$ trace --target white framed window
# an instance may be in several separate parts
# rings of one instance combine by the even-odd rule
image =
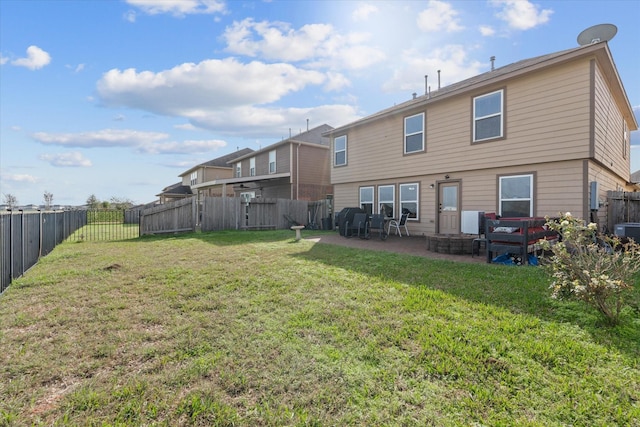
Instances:
[[[235,177],[238,178],[242,177],[242,171],[241,162],[239,162],[236,164],[235,171]]]
[[[197,184],[197,179],[198,175],[197,171],[195,171],[190,174],[190,185],[193,186]]]
[[[346,134],[341,136],[334,139],[334,166],[343,166],[347,164],[347,138]]]
[[[405,154],[424,151],[424,113],[420,113],[409,117],[405,117],[404,122],[404,152]]]
[[[360,201],[360,208],[370,215],[373,213],[374,199],[374,187],[370,186],[368,187],[360,187],[359,195]]]
[[[269,152],[269,173],[272,174],[276,173],[276,150],[273,150]]]
[[[393,217],[395,212],[395,186],[393,185],[378,186],[378,213],[383,213],[387,217]]]
[[[255,161],[255,157],[251,157],[249,161],[249,176],[255,176],[256,174]]]
[[[526,175],[521,175],[505,176],[499,177],[499,215],[502,217],[533,217],[533,189],[534,185],[532,173]]]
[[[491,93],[475,97],[473,100],[473,141],[475,142],[504,137],[504,113],[503,109],[504,103],[504,90],[499,90]]]
[[[399,189],[399,193],[400,213],[408,213],[408,219],[418,220],[419,216],[419,183],[409,183],[407,184],[400,184]]]

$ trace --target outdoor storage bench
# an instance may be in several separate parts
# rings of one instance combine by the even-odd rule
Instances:
[[[507,253],[521,257],[524,264],[528,264],[528,254],[533,253],[540,248],[539,243],[540,239],[552,240],[554,241],[558,239],[557,233],[547,228],[545,218],[503,218],[499,219],[486,219],[486,254],[488,264],[492,261],[494,254],[498,255]]]

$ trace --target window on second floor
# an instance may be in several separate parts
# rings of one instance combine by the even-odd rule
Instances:
[[[198,175],[197,171],[195,171],[191,173],[190,178],[190,185],[193,186],[197,184],[197,179]]]
[[[334,166],[343,166],[347,164],[347,136],[343,135],[334,139]]]
[[[491,93],[475,97],[473,100],[473,141],[475,142],[499,138],[503,137],[504,133],[504,125],[503,90],[499,90]]]
[[[276,173],[276,150],[273,150],[269,152],[269,173],[271,174]]]
[[[378,186],[378,199],[379,207],[378,212],[383,214],[387,217],[393,217],[395,212],[395,186],[393,185]]]
[[[420,113],[409,117],[405,117],[404,122],[404,152],[405,154],[424,151],[424,113]]]
[[[249,176],[254,176],[256,175],[255,158],[256,157],[252,157],[249,161]]]
[[[400,209],[401,213],[408,213],[408,219],[419,219],[419,211],[418,213],[419,205],[418,201],[419,195],[419,183],[410,183],[408,184],[400,184],[399,189],[399,197]]]
[[[360,208],[370,215],[373,213],[374,199],[374,187],[370,186],[371,187],[360,187]]]
[[[240,178],[242,175],[242,169],[241,164],[239,161],[236,165],[235,172],[235,176],[236,178]]]
[[[499,177],[499,215],[503,217],[533,217],[533,174],[522,175],[506,176]]]

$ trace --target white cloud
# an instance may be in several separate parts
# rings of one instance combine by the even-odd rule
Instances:
[[[26,51],[28,57],[16,59],[12,61],[11,64],[17,66],[22,66],[34,70],[39,69],[47,65],[51,62],[51,55],[37,46],[33,45],[28,47]]]
[[[226,147],[226,141],[220,140],[188,140],[180,142],[173,141],[167,142],[142,144],[138,147],[138,151],[149,154],[201,154],[217,150]]]
[[[173,126],[175,129],[191,131],[198,129],[190,123],[186,123],[184,124],[175,125]]]
[[[43,154],[38,157],[42,160],[49,163],[53,166],[60,167],[88,167],[92,166],[92,162],[88,159],[83,156],[81,152],[67,152],[69,153],[49,154]]]
[[[144,132],[132,130],[125,130],[106,129],[92,132],[70,133],[60,133],[60,134],[40,132],[35,133],[31,136],[37,141],[46,145],[54,145],[72,147],[83,147],[87,148],[104,147],[135,147],[153,141],[157,141],[167,139],[169,135],[165,133],[151,132]]]
[[[216,0],[127,0],[127,3],[138,8],[144,12],[151,15],[168,13],[178,17],[190,14],[208,14],[221,13],[225,12],[225,2]],[[132,19],[127,15],[129,20]]]
[[[227,44],[226,50],[231,53],[253,57],[259,56],[267,60],[271,60],[295,62],[308,61],[310,65],[317,68],[346,69],[360,69],[368,67],[385,59],[384,53],[378,49],[364,44],[371,36],[367,34],[357,33],[338,34],[333,26],[326,24],[310,24],[302,26],[299,30],[294,30],[287,23],[265,21],[257,22],[251,19],[245,19],[226,28],[223,37]]]
[[[289,93],[301,90],[308,85],[318,85],[326,82],[326,76],[319,72],[300,69],[285,63],[267,64],[255,61],[244,65],[233,58],[221,60],[209,60],[196,64],[189,63],[177,66],[172,69],[156,73],[149,71],[138,72],[134,69],[120,70],[114,69],[104,74],[97,84],[98,93],[105,104],[111,106],[127,106],[165,115],[196,118],[243,105],[273,103]]]
[[[528,30],[536,27],[549,21],[551,15],[554,11],[550,9],[540,10],[540,6],[532,3],[527,0],[491,0],[492,4],[502,8],[501,12],[497,13],[497,17],[507,22],[510,27],[519,30]]]
[[[352,12],[352,19],[357,22],[361,21],[365,21],[369,19],[370,15],[378,12],[378,8],[376,6],[369,4],[361,4]]]
[[[46,145],[54,145],[66,147],[94,148],[101,147],[115,147],[130,148],[142,153],[151,154],[189,154],[210,152],[226,146],[226,142],[221,140],[199,140],[171,141],[168,134],[156,132],[146,132],[131,130],[104,129],[98,131],[74,133],[64,133],[60,134],[40,132],[32,135],[35,140]],[[75,152],[63,154],[47,154],[40,156],[42,160],[47,161],[56,166],[91,166],[90,160],[84,159],[80,153]]]
[[[25,174],[11,174],[7,173],[7,174],[3,173],[0,177],[3,181],[9,182],[28,183],[36,183],[39,179],[31,175]]]
[[[443,31],[452,32],[462,30],[464,27],[460,25],[458,17],[457,18],[458,12],[454,10],[450,3],[438,0],[430,0],[426,9],[419,13],[417,20],[417,25],[422,31],[429,32]]]
[[[355,107],[348,105],[324,105],[316,107],[300,108],[273,108],[269,109],[246,106],[223,111],[218,114],[205,116],[192,120],[194,124],[199,127],[223,132],[236,136],[261,138],[268,137],[281,137],[283,129],[288,129],[294,123],[306,123],[307,118],[316,124],[328,123],[335,127],[343,125],[361,118]]]
[[[438,76],[437,71],[441,70],[440,78],[442,87],[465,79],[480,73],[484,65],[480,62],[471,60],[464,46],[460,45],[449,45],[430,51],[430,56],[427,57],[414,50],[410,49],[403,52],[403,61],[404,67],[396,70],[392,78],[383,84],[383,90],[388,91],[398,91],[415,92],[421,95],[425,93],[425,85],[424,76],[428,75],[428,84],[433,92],[438,88]]]
[[[135,11],[131,10],[128,10],[123,16],[123,18],[127,21],[131,23],[135,23],[136,21],[137,16]]]
[[[9,61],[9,58],[5,57],[1,54],[0,55],[0,65],[3,65]]]
[[[484,36],[491,36],[495,34],[495,29],[490,26],[483,25],[479,27],[479,30],[483,37]]]

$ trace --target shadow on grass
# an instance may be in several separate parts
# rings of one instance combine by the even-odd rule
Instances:
[[[521,267],[436,260],[418,256],[352,248],[329,244],[315,244],[309,251],[295,255],[308,260],[346,269],[357,273],[415,286],[439,290],[474,303],[501,307],[513,313],[534,316],[546,322],[561,323],[571,323],[588,332],[597,343],[606,346],[613,346],[635,358],[640,357],[640,314],[637,310],[637,303],[640,299],[640,274],[637,278],[631,308],[626,310],[620,324],[615,327],[606,326],[599,314],[585,304],[575,301],[556,301],[550,297],[549,286],[550,278],[542,267]]]
[[[613,346],[635,358],[640,357],[640,311],[640,274],[636,279],[635,291],[632,297],[632,308],[625,312],[620,324],[615,327],[608,327],[594,310],[579,302],[553,301],[548,288],[551,279],[541,267],[520,267],[430,259],[420,256],[354,248],[324,243],[315,243],[308,251],[298,252],[294,256],[365,275],[415,286],[439,290],[471,302],[504,308],[513,313],[533,316],[548,322],[573,324],[588,332],[598,344]],[[171,240],[184,240],[197,239],[209,244],[222,247],[286,242],[292,245],[307,243],[295,241],[295,233],[289,230],[263,231],[231,231],[185,233],[172,235],[152,235],[121,241],[140,244]],[[308,230],[304,238],[331,232]]]

